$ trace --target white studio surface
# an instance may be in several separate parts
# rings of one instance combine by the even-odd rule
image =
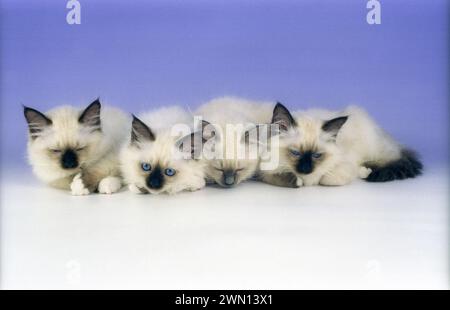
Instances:
[[[126,191],[117,194],[74,197],[67,192],[51,189],[39,183],[29,172],[2,172],[1,201],[1,285],[4,289],[330,289],[448,289],[448,170],[435,168],[427,170],[423,176],[416,179],[380,184],[371,184],[360,181],[344,187],[312,187],[297,189],[288,189],[250,182],[233,189],[207,188],[201,191],[170,196],[136,195]]]

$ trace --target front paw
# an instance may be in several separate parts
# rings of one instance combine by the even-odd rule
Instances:
[[[80,196],[87,195],[90,193],[88,188],[85,186],[81,177],[81,174],[77,174],[74,178],[70,186],[71,190],[71,194],[75,196]]]
[[[129,183],[128,188],[132,193],[137,194],[145,194],[149,192],[142,188],[141,188],[134,184],[130,184]]]
[[[187,190],[193,192],[193,191],[197,191],[203,188],[205,186],[194,186],[187,188]]]
[[[189,191],[196,191],[201,189],[205,187],[206,185],[205,179],[201,181],[197,182],[197,184],[192,185],[186,189]]]
[[[303,186],[303,182],[301,178],[298,178],[296,174],[291,172],[286,172],[279,175],[284,187],[297,188]]]
[[[116,192],[119,191],[122,186],[120,178],[116,177],[106,177],[100,181],[98,188],[99,193],[104,194],[111,194]]]

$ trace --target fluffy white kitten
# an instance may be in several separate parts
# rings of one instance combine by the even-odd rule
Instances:
[[[152,112],[143,114],[133,119],[130,139],[123,148],[121,154],[121,166],[123,176],[131,191],[138,193],[147,193],[156,194],[163,193],[174,194],[184,190],[194,191],[205,187],[204,162],[192,158],[194,152],[201,151],[202,142],[200,134],[200,143],[196,142],[196,138],[193,132],[193,117],[183,109],[179,107],[165,107]]]
[[[118,165],[118,155],[121,145],[126,137],[125,133],[129,131],[129,118],[120,110],[112,108],[102,108],[98,98],[83,111],[70,106],[64,106],[56,108],[44,114],[32,108],[24,107],[24,114],[29,126],[28,158],[35,174],[42,181],[54,187],[70,190],[73,195],[85,195],[95,191],[106,194],[117,192],[121,187],[120,171]]]
[[[278,124],[281,129],[279,150],[280,154],[280,163],[276,171],[266,172],[266,181],[278,185],[294,187],[305,185],[344,185],[357,178],[362,178],[372,182],[381,182],[415,177],[421,173],[422,165],[414,153],[403,148],[379,127],[362,108],[351,106],[340,112],[321,110],[313,110],[298,112],[293,115],[281,104],[277,104],[273,113],[273,123]]]
[[[202,116],[204,128],[203,133],[205,138],[209,140],[214,139],[213,143],[205,146],[204,153],[210,152],[216,155],[203,160],[207,162],[206,173],[209,181],[212,181],[224,187],[231,187],[236,185],[255,176],[258,169],[260,159],[259,154],[249,152],[250,141],[246,138],[248,131],[254,128],[258,124],[270,122],[272,111],[273,103],[267,102],[258,102],[232,97],[224,97],[211,100],[198,108],[194,115]],[[242,154],[238,153],[239,150],[245,150]]]

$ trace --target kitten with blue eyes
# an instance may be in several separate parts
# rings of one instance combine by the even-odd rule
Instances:
[[[365,111],[360,108],[351,106],[340,112],[321,110],[313,110],[298,112],[293,115],[281,104],[277,104],[273,112],[272,123],[278,125],[280,129],[279,142],[280,162],[277,169],[273,171],[268,171],[263,174],[263,181],[271,184],[288,187],[298,187],[304,185],[324,185],[335,186],[347,184],[357,178],[365,179],[370,182],[382,182],[415,177],[421,174],[422,164],[413,152],[402,147],[381,129],[369,116]]]
[[[196,160],[198,151],[201,151],[202,141],[201,136],[195,134],[193,129],[193,117],[183,109],[179,107],[165,107],[149,113],[145,113],[137,117],[133,116],[131,135],[128,142],[123,147],[120,158],[122,174],[131,191],[140,194],[157,194],[164,193],[173,194],[183,191],[194,191],[205,187],[204,162]]]
[[[97,191],[104,194],[110,194],[118,191],[122,184],[118,167],[118,154],[121,146],[126,138],[125,132],[129,131],[129,119],[127,115],[118,109],[108,107],[102,108],[98,99],[82,110],[69,106],[64,106],[53,109],[45,114],[29,107],[24,107],[24,114],[29,128],[28,151],[28,158],[35,174],[39,179],[53,187],[70,190],[73,195],[85,195]]]

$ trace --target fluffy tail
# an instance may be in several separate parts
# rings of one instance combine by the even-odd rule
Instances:
[[[368,168],[372,169],[372,171],[366,179],[366,181],[371,182],[384,182],[396,180],[400,180],[410,178],[414,178],[422,173],[423,165],[420,161],[417,156],[413,151],[407,150],[402,150],[401,157],[394,161],[388,163],[382,166],[372,165],[367,165]]]

